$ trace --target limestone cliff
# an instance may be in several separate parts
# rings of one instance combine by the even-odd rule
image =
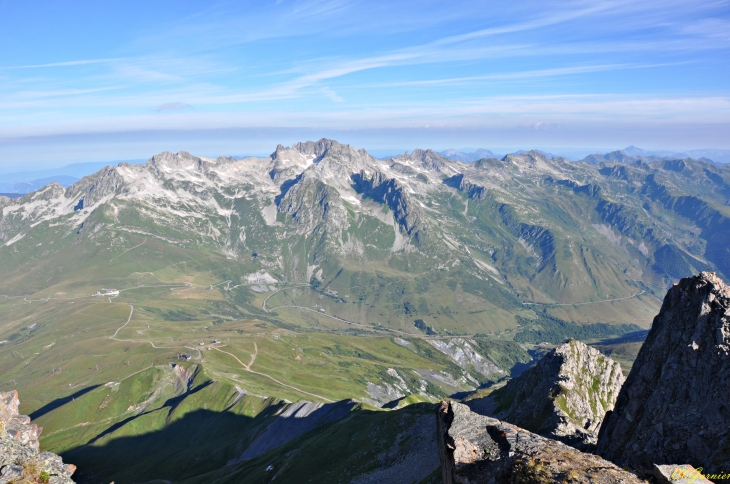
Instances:
[[[730,460],[730,353],[730,288],[713,273],[703,272],[697,276],[683,279],[668,292],[646,340],[618,397],[614,411],[606,417],[599,436],[598,452],[608,460],[649,473],[654,464],[688,462],[708,473],[727,471]]]
[[[38,438],[42,429],[30,423],[30,417],[18,414],[19,401],[17,391],[0,393],[0,484],[13,483],[34,483],[38,482],[52,484],[74,484],[70,477],[75,470],[75,466],[63,464],[61,457],[49,452],[39,453],[39,447]]]
[[[578,451],[560,442],[542,437],[510,424],[472,412],[463,404],[442,402],[437,410],[438,439],[442,470],[443,484],[551,484],[555,483],[628,484],[637,484],[646,482],[598,456]]]
[[[547,353],[536,365],[491,394],[485,402],[476,402],[469,404],[477,411],[483,409],[495,416],[543,436],[558,440],[582,450],[590,448],[597,443],[598,432],[606,412],[612,409],[624,381],[620,365],[598,351],[576,340],[570,340]]]

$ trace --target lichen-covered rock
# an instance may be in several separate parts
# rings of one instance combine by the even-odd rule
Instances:
[[[697,276],[683,279],[668,292],[617,400],[614,411],[607,416],[599,435],[598,452],[609,460],[648,473],[653,473],[653,464],[689,463],[706,473],[727,472],[730,456],[730,288],[713,273],[703,272]]]
[[[536,365],[491,394],[485,402],[474,402],[469,404],[477,411],[483,409],[489,414],[543,436],[558,440],[582,450],[591,449],[597,442],[598,432],[606,412],[612,409],[624,381],[620,365],[597,350],[575,340],[570,340],[547,353]]]
[[[437,410],[438,439],[442,470],[443,484],[551,484],[555,483],[636,484],[647,482],[596,455],[581,452],[560,442],[542,437],[510,424],[493,418],[476,414],[463,404],[441,402]]]
[[[19,404],[17,391],[0,393],[0,484],[19,482],[46,482],[50,484],[73,484],[71,476],[75,470],[75,466],[68,464],[64,464],[60,457],[50,452],[38,452],[38,438],[42,429],[30,423],[30,418],[19,414],[18,408]]]

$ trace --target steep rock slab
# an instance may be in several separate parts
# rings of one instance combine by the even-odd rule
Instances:
[[[728,426],[730,422],[730,309],[730,288],[713,273],[703,272],[697,276],[683,279],[668,291],[660,312],[655,318],[650,332],[618,397],[614,411],[606,417],[599,436],[598,453],[612,461],[648,473],[652,472],[652,464],[672,464],[688,462],[706,473],[725,471],[730,460],[730,442]]]
[[[371,175],[362,170],[359,174],[352,174],[353,187],[357,192],[378,202],[387,205],[393,212],[395,219],[406,234],[411,235],[417,235],[423,216],[423,212],[416,204],[404,186],[396,178],[389,178],[382,173],[375,173]]]
[[[237,460],[244,460],[256,457],[274,448],[278,447],[303,434],[317,427],[336,420],[345,416],[356,406],[354,400],[336,402],[332,404],[327,404],[302,401],[290,404],[284,407],[277,413],[276,418],[260,433],[246,450]]]
[[[0,393],[0,483],[25,482],[46,482],[50,484],[74,484],[70,477],[75,471],[75,466],[68,464],[63,464],[61,457],[49,452],[39,453],[38,437],[43,430],[30,422],[30,417],[18,414],[19,401],[17,391]]]
[[[542,437],[507,423],[471,412],[467,406],[462,404],[441,402],[437,410],[437,436],[444,484],[464,484],[531,483],[550,484],[554,483],[637,484],[646,482],[598,456],[578,451],[559,442]]]
[[[546,354],[537,364],[488,397],[496,406],[496,416],[540,435],[561,441],[574,447],[584,450],[596,444],[601,423],[607,411],[612,410],[624,380],[620,365],[598,351],[577,340],[570,340]]]

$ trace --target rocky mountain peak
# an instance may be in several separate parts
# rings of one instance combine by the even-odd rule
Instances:
[[[508,154],[501,160],[504,162],[509,163],[517,167],[521,172],[543,173],[547,174],[559,172],[556,168],[556,161],[550,160],[546,157],[546,155],[536,150],[529,151],[518,154]]]
[[[151,165],[158,169],[165,171],[165,169],[177,169],[181,167],[187,167],[191,168],[198,165],[202,161],[201,158],[194,156],[187,152],[183,151],[176,153],[172,153],[166,151],[153,156],[153,157],[148,160],[147,164]]]
[[[606,417],[599,436],[598,453],[618,464],[649,472],[652,464],[667,464],[687,461],[696,467],[702,467],[706,473],[724,471],[730,459],[730,434],[726,423],[730,421],[730,299],[730,289],[715,273],[703,272],[696,276],[685,278],[669,290],[644,344],[618,397],[614,411]]]
[[[341,144],[334,140],[323,138],[316,142],[310,141],[297,143],[291,147],[285,147],[279,144],[276,150],[271,156],[274,166],[273,172],[278,174],[287,170],[287,174],[294,167],[306,169],[313,165],[310,176],[321,177],[334,176],[343,180],[347,180],[351,174],[359,172],[378,164],[377,160],[367,153],[364,149],[358,150],[348,144]],[[280,179],[282,175],[277,175],[274,179]]]
[[[490,407],[497,417],[546,437],[552,438],[581,449],[589,448],[596,444],[600,426],[606,412],[612,409],[624,380],[620,365],[598,351],[577,340],[569,340],[546,354],[536,365],[491,394],[485,402],[476,402],[471,406],[489,411]]]
[[[27,482],[47,482],[51,484],[74,484],[70,477],[76,469],[74,465],[64,465],[61,457],[49,452],[38,453],[39,446],[38,439],[42,430],[36,425],[30,423],[30,418],[19,414],[19,400],[17,391],[0,393],[0,482],[4,483]]]
[[[323,138],[317,141],[298,142],[290,147],[286,147],[279,144],[271,157],[275,162],[277,160],[288,159],[292,160],[292,158],[317,162],[323,158],[330,152],[336,153],[351,152],[357,153],[364,152],[364,150],[357,151],[349,145],[343,145],[334,140]]]
[[[314,156],[316,158],[320,158],[328,151],[333,148],[337,148],[341,146],[337,141],[324,138],[322,138],[315,142],[311,141],[299,142],[292,146],[293,149],[304,155]]]
[[[415,162],[422,165],[426,169],[438,172],[442,172],[447,166],[448,162],[453,161],[430,149],[425,150],[421,149],[415,149],[412,153],[406,152],[404,154],[397,157],[392,157],[390,160],[395,163],[400,163]]]

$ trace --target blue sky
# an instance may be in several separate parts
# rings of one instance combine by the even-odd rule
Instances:
[[[568,147],[611,149],[633,144],[655,149],[730,148],[730,2],[669,0],[565,1],[406,1],[396,2],[321,0],[262,2],[138,1],[0,1],[0,166],[145,157],[164,149],[211,155],[271,152],[276,144],[326,136],[371,149],[447,148],[467,146],[493,148]]]

